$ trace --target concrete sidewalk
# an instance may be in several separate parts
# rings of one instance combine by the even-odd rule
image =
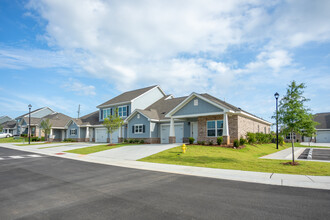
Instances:
[[[301,145],[308,146],[306,147],[313,146],[328,147],[330,148],[330,143],[315,143],[311,142],[313,143],[306,142],[302,142]]]
[[[0,144],[0,147],[4,147],[12,149],[25,151],[70,159],[102,164],[138,169],[179,174],[213,178],[248,182],[266,184],[309,188],[330,190],[330,176],[319,176],[299,175],[285,174],[269,173],[245,171],[224,169],[205,168],[188,166],[164,164],[152,163],[111,158],[101,157],[94,155],[80,155],[69,153],[58,155],[53,151],[47,150],[53,148],[43,149],[36,149],[16,146],[11,144]]]
[[[285,149],[272,154],[270,154],[259,158],[266,159],[274,159],[287,160],[291,160],[292,158],[292,147]],[[294,156],[295,160],[297,160],[299,156],[303,153],[306,148],[298,147],[294,147]]]

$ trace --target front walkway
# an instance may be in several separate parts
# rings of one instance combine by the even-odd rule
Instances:
[[[330,190],[330,176],[316,176],[302,175],[282,174],[235,170],[185,166],[179,165],[152,163],[121,159],[116,159],[102,156],[92,155],[81,155],[70,153],[63,153],[59,154],[57,147],[53,148],[39,149],[35,147],[17,146],[10,144],[0,144],[0,147],[4,147],[12,149],[53,156],[95,163],[117,166],[129,168],[139,169],[162,172],[196,176],[231,180],[240,181],[273,185],[298,187]],[[66,150],[67,150],[76,146],[66,146]],[[145,145],[137,145],[134,147],[140,147]],[[89,144],[87,142],[81,145]],[[39,145],[40,148],[43,145]]]
[[[141,159],[149,156],[163,151],[174,147],[180,146],[180,144],[145,144],[141,145],[130,145],[112,149],[98,152],[90,154],[89,155],[97,157],[101,157],[108,158],[123,160],[133,160],[133,161]]]
[[[279,151],[275,153],[271,154],[261,157],[259,158],[266,159],[272,159],[287,160],[291,160],[292,158],[292,149],[290,146],[289,148]],[[295,160],[297,160],[299,156],[303,153],[306,148],[298,147],[294,147],[294,154]]]

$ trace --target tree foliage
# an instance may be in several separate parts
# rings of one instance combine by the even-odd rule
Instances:
[[[112,135],[115,131],[121,127],[124,121],[118,114],[118,110],[116,110],[115,114],[111,115],[104,119],[103,126],[106,127],[107,131],[110,135],[110,144],[112,144]]]
[[[52,127],[52,124],[51,124],[49,119],[44,119],[46,120],[42,120],[40,124],[40,126],[45,135],[45,139],[47,140],[47,134],[50,134],[50,131]]]
[[[302,83],[298,84],[293,80],[289,86],[288,86],[286,95],[281,99],[279,104],[278,119],[279,124],[281,127],[281,131],[284,135],[291,134],[292,138],[294,133],[307,136],[311,136],[315,134],[316,130],[315,131],[315,126],[317,123],[313,121],[313,117],[310,111],[310,109],[305,106],[305,103],[310,100],[303,96],[304,91],[303,90],[307,87]],[[292,143],[292,159],[294,164],[294,141],[291,137]],[[275,116],[272,118],[276,118],[276,114]]]

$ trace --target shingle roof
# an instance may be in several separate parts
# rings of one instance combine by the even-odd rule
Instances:
[[[330,129],[330,112],[326,112],[328,113],[319,113],[314,115],[314,121],[318,122],[320,124],[316,126],[316,129]]]
[[[169,112],[185,99],[187,98],[187,96],[183,97],[182,97],[167,99],[170,96],[166,96],[151,105],[144,110],[139,110],[140,112],[150,118],[150,119],[161,120],[165,119],[165,115]]]
[[[7,129],[10,128],[14,128],[16,125],[16,121],[14,120],[10,120],[12,121],[8,121],[1,124],[2,127]]]
[[[38,125],[41,121],[43,119],[39,118],[31,117],[30,120],[30,124],[33,125]],[[29,124],[29,117],[24,117],[23,120],[25,120],[26,124]]]
[[[91,113],[81,117],[82,118],[76,119],[78,118],[72,119],[76,124],[80,126],[85,125],[99,125],[103,123],[102,120],[100,123],[99,118],[99,111],[96,111]]]
[[[155,86],[152,86],[135,90],[131,91],[125,92],[111,99],[106,102],[105,102],[98,106],[96,107],[103,107],[114,104],[118,103],[129,102],[135,98],[152,89],[156,87],[157,87],[157,85],[153,85]]]
[[[64,114],[60,113],[53,113],[55,114],[51,114],[46,116],[42,118],[42,120],[49,119],[49,120],[52,125],[52,127],[58,127],[62,128],[62,127],[64,128],[65,126],[71,118],[71,117],[68,116]],[[41,120],[40,121],[41,123]]]

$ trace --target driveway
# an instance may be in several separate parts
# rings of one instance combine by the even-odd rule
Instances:
[[[174,147],[180,146],[181,144],[177,143],[179,144],[151,144],[135,145],[131,145],[117,148],[99,152],[90,154],[90,155],[99,157],[103,157],[116,159],[129,160],[137,160],[160,152]]]

